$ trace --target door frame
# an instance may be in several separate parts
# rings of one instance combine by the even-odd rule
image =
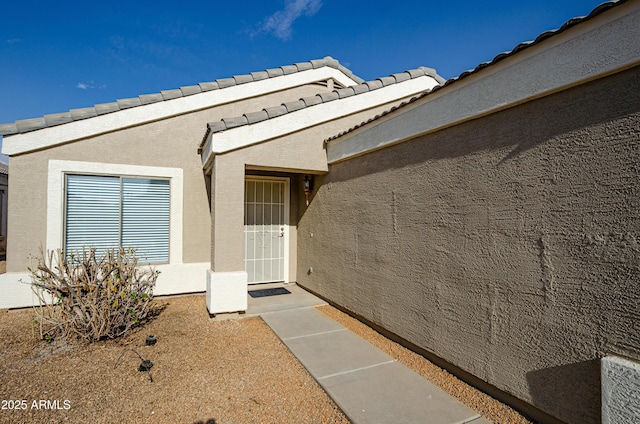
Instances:
[[[243,206],[243,265],[246,258],[246,244],[244,229],[244,223],[246,219],[245,213],[245,204],[244,199],[247,187],[246,182],[250,180],[253,181],[275,181],[284,182],[284,223],[282,224],[284,228],[284,250],[283,277],[284,283],[289,283],[289,267],[290,257],[289,253],[290,233],[290,204],[291,196],[290,185],[291,187],[290,177],[281,177],[257,175],[245,175],[244,181]],[[259,282],[255,283],[249,282],[250,285],[265,284],[269,284],[269,282]]]

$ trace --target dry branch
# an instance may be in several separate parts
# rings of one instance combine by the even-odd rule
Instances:
[[[138,268],[138,260],[133,249],[108,250],[104,255],[96,255],[96,249],[84,249],[80,252],[65,254],[62,250],[48,251],[46,255],[41,250],[36,269],[30,269],[32,288],[39,300],[40,306],[36,308],[36,320],[40,336],[47,341],[57,338],[67,339],[71,338],[83,342],[91,342],[106,338],[116,338],[125,334],[128,330],[147,319],[152,308],[153,290],[159,272],[151,268],[145,270]]]

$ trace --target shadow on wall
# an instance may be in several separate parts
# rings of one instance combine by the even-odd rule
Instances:
[[[538,408],[542,409],[564,421],[585,424],[595,424],[601,422],[601,394],[600,359],[586,361],[552,367],[528,372],[526,376],[533,402]],[[579,417],[577,422],[575,417]]]
[[[496,158],[495,167],[501,166],[526,152],[558,136],[593,126],[597,126],[639,111],[636,93],[640,88],[640,72],[635,68],[624,72],[552,95],[545,97],[437,132],[410,140],[411,147],[407,149],[393,149],[394,154],[376,155],[363,155],[357,168],[346,166],[332,170],[330,174],[331,182],[345,181],[381,171],[429,161],[465,157],[484,151],[500,151]]]

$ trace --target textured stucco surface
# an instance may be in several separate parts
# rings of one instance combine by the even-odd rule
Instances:
[[[406,99],[383,104],[365,111],[353,114],[277,138],[226,153],[213,156],[211,171],[211,189],[212,215],[211,237],[213,241],[211,252],[212,269],[217,272],[231,272],[243,270],[244,177],[248,170],[252,175],[260,175],[262,170],[265,175],[278,171],[292,177],[291,184],[291,211],[296,213],[301,205],[292,203],[298,201],[303,202],[305,197],[299,185],[303,174],[322,174],[328,172],[324,140],[342,129],[358,124],[372,116],[384,111]],[[290,263],[289,275],[291,282],[296,280],[298,270],[294,269],[296,262],[297,216],[290,219],[290,249],[289,253]]]
[[[612,356],[602,358],[601,366],[602,384],[602,424],[636,424],[640,419],[640,362],[630,360],[623,358]]]
[[[209,262],[211,247],[211,222],[207,183],[203,173],[201,159],[197,149],[205,132],[207,122],[237,115],[287,101],[295,100],[327,89],[319,85],[307,85],[263,96],[222,105],[214,108],[182,115],[97,136],[36,152],[10,157],[10,164],[12,175],[12,188],[9,194],[9,206],[8,217],[10,234],[8,238],[7,257],[7,271],[12,272],[25,271],[29,265],[29,257],[38,253],[40,246],[45,246],[47,214],[47,168],[50,159],[182,168],[184,173],[183,246],[183,263]]]
[[[633,69],[403,143],[330,166],[329,174],[317,180],[317,192],[308,208],[300,207],[298,238],[298,283],[316,292],[505,391],[568,423],[600,423],[600,358],[613,353],[640,360],[640,241],[640,69]]]

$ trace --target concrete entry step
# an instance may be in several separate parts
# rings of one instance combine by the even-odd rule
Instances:
[[[270,284],[263,284],[249,285],[247,297],[247,309],[245,317],[258,315],[270,312],[288,310],[313,306],[326,305],[327,303],[303,289],[299,287],[294,283],[272,283]]]
[[[267,323],[349,418],[353,423],[409,423],[460,424],[464,423],[485,424],[491,423],[406,366],[397,362],[379,349],[314,308],[302,308],[263,313],[262,318]]]

